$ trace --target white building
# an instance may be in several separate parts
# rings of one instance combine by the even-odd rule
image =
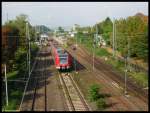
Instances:
[[[40,43],[47,42],[48,38],[49,38],[47,34],[41,34],[40,37]]]
[[[83,34],[87,34],[89,32],[87,31],[83,31]]]
[[[81,27],[79,26],[81,25],[75,24],[73,26],[73,31],[77,31],[77,28]]]

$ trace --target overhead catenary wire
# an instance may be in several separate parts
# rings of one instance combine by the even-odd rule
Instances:
[[[20,80],[6,80],[9,81],[15,82],[13,81],[18,82],[26,82],[28,81]],[[4,81],[5,81],[5,80],[4,79]]]

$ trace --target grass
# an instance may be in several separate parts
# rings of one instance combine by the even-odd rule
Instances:
[[[7,78],[9,79],[10,78],[14,78],[12,77],[16,78],[16,76],[18,73],[18,71],[16,70],[8,73],[7,74]]]
[[[96,48],[96,52],[95,50],[97,56],[102,56],[100,57],[105,56],[110,56],[111,54],[107,52],[108,51],[104,48]]]
[[[145,73],[141,72],[129,72],[128,75],[132,77],[132,78],[136,80],[137,84],[139,84],[144,87],[148,87],[148,77]]]
[[[4,97],[3,102],[3,109],[8,110],[16,110],[18,106],[20,103],[20,102],[22,95],[24,87],[24,83],[19,82],[18,84],[18,82],[10,81],[9,80],[16,79],[19,75],[21,78],[21,75],[17,72],[19,71],[14,71],[7,73],[8,81],[7,84],[8,82],[8,106],[6,106],[5,99]],[[6,95],[4,94],[3,94],[4,96]]]
[[[88,37],[82,37],[84,36],[80,37],[79,36],[78,42],[79,42],[85,46],[89,51],[92,55],[93,51],[93,42],[92,38]],[[108,52],[107,51],[107,50],[103,48],[95,47],[95,54],[98,56],[109,56],[112,55]],[[85,38],[87,39],[84,39]],[[80,40],[82,41],[79,41]]]
[[[147,87],[148,85],[148,77],[146,73],[142,72],[138,72],[130,71],[132,72],[127,72],[127,76],[131,76],[130,77],[138,83],[136,84],[138,84],[143,87]],[[114,69],[118,70],[120,73],[124,73],[125,67],[124,66],[124,62],[123,62],[116,60],[112,59],[114,58],[109,58],[107,62],[107,63],[112,65]]]
[[[103,84],[100,84],[99,81],[98,82],[96,78],[91,76],[92,74],[92,73],[87,71],[87,70],[84,71],[80,72],[77,74],[76,75],[74,71],[73,73],[73,77],[76,82],[78,85],[85,98],[92,109],[93,110],[103,110],[100,108],[102,108],[104,104],[103,103],[101,100],[98,99],[100,98],[110,97],[106,94],[100,93],[97,95],[98,97],[99,98],[95,101],[91,101],[90,98],[92,95],[90,96],[89,91],[89,90],[91,87],[91,85],[93,90],[93,85],[95,85],[95,84],[99,86],[101,86],[100,89],[102,88],[103,90]]]
[[[110,56],[106,62],[107,63],[113,66],[114,69],[116,69],[121,72],[124,72],[124,62],[119,61],[111,57]]]
[[[96,84],[95,80],[92,79],[94,78],[91,78],[90,74],[88,72],[84,71],[85,72],[81,72],[77,74],[74,72],[73,73],[73,77],[76,82],[79,86],[81,90],[81,91],[83,94],[86,100],[89,100],[89,96],[88,92],[89,88],[92,84]]]

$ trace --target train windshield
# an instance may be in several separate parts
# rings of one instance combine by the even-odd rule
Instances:
[[[66,54],[63,54],[59,55],[60,60],[60,64],[66,64],[67,63],[68,55]]]

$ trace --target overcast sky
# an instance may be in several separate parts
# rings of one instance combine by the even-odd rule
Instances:
[[[8,14],[8,19],[15,19],[16,16],[20,14],[26,14],[29,16],[29,20],[32,25],[45,25],[51,28],[51,27],[66,26],[73,26],[74,24],[78,24],[82,26],[94,25],[97,22],[103,21],[108,15],[111,19],[113,18],[118,19],[122,17],[124,18],[135,15],[138,11],[146,15],[148,15],[148,2],[2,2],[2,23],[4,23],[7,19],[7,12]]]

